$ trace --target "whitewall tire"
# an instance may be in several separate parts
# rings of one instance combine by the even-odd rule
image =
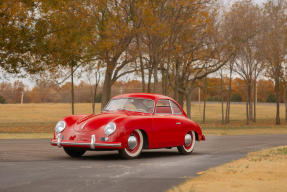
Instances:
[[[192,131],[188,133],[185,136],[184,141],[184,145],[180,146],[177,147],[179,152],[182,154],[191,154],[193,151],[195,146],[196,140],[196,136],[194,131]]]
[[[144,139],[143,136],[142,132],[139,130],[135,130],[129,135],[128,140],[126,146],[124,149],[119,150],[119,154],[124,158],[129,159],[137,158],[140,155],[143,148]]]

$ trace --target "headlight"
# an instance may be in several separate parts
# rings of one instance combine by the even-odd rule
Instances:
[[[104,129],[105,134],[108,136],[115,132],[116,128],[116,124],[112,122],[111,122],[107,124]]]
[[[56,124],[55,129],[55,131],[58,133],[60,133],[65,129],[66,125],[65,121],[60,121]]]

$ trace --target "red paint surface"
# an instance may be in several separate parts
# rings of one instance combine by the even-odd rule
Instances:
[[[171,100],[177,104],[182,112],[182,115],[174,114],[165,114],[147,113],[127,111],[121,111],[105,112],[95,115],[79,115],[69,116],[63,119],[66,122],[67,126],[61,135],[65,137],[61,141],[68,142],[85,142],[89,143],[93,134],[96,136],[96,143],[122,143],[121,148],[125,148],[127,145],[127,141],[129,136],[135,129],[139,129],[147,134],[149,148],[157,148],[172,147],[184,145],[184,138],[187,133],[193,130],[197,135],[197,141],[205,140],[205,137],[197,124],[188,118],[186,114],[178,103],[171,98],[166,96],[155,94],[137,93],[135,94],[126,94],[117,96],[113,98],[141,98],[152,99],[156,105],[158,100],[163,99]],[[108,141],[101,141],[101,138],[106,136],[104,132],[104,127],[110,122],[116,123],[117,127],[116,131],[108,137]],[[52,141],[56,141],[55,135]],[[112,148],[110,147],[100,147],[103,148]],[[85,146],[77,146],[81,148]]]

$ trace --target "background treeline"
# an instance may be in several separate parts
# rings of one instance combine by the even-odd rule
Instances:
[[[48,83],[45,81],[39,82],[31,89],[26,86],[22,81],[15,81],[14,83],[4,82],[0,84],[0,97],[4,98],[0,102],[1,103],[6,103],[15,104],[20,103],[23,95],[23,103],[67,103],[71,102],[70,93],[71,82],[67,82],[60,86],[54,83]],[[221,79],[215,77],[213,78],[207,78],[207,96],[203,95],[204,88],[202,83],[197,84],[198,88],[194,89],[191,100],[197,102],[199,99],[199,88],[200,90],[200,102],[204,101],[205,96],[207,101],[212,101],[221,102],[221,92],[220,85]],[[276,102],[276,98],[274,94],[274,83],[270,80],[264,80],[262,79],[257,82],[257,102],[265,102],[272,103]],[[93,99],[93,92],[94,86],[86,82],[82,81],[78,85],[74,85],[75,97],[75,102],[80,103],[90,103]],[[131,93],[142,92],[141,85],[141,81],[136,80],[126,82],[120,81],[115,83],[112,88],[112,96],[125,93]],[[244,80],[235,77],[232,81],[231,102],[246,102],[245,85]],[[226,77],[224,80],[224,94],[225,92],[224,100],[227,100],[228,86],[229,79]],[[101,102],[102,93],[99,91],[95,99],[97,103]],[[281,91],[281,98],[283,98],[284,93]],[[99,90],[101,90],[102,86],[99,86]]]
[[[256,102],[258,98],[258,78],[269,79],[274,83],[274,94],[276,101],[276,124],[280,124],[280,102],[285,100],[287,121],[287,84],[285,71],[286,67],[287,39],[287,0],[268,0],[263,4],[259,5],[250,0],[242,0],[228,6],[223,5],[221,1],[207,0],[126,0],[122,1],[106,0],[1,0],[0,5],[0,69],[6,73],[11,73],[21,75],[31,75],[37,79],[55,82],[60,87],[54,90],[55,94],[62,88],[64,83],[69,79],[70,83],[70,94],[66,93],[63,97],[69,97],[72,104],[72,111],[74,115],[74,104],[76,96],[74,80],[78,74],[86,74],[92,82],[92,106],[96,101],[100,92],[102,107],[106,105],[113,93],[112,87],[125,76],[141,78],[141,92],[147,92],[160,93],[171,96],[182,105],[186,104],[186,112],[190,118],[191,112],[191,104],[194,93],[200,83],[203,88],[204,101],[208,100],[208,79],[216,74],[220,77],[219,96],[222,103],[222,122],[228,123],[230,114],[230,103],[233,96],[234,88],[232,79],[239,75],[245,85],[241,87],[245,96],[241,96],[246,102],[246,123],[256,120]],[[204,110],[203,117],[205,117],[206,103],[204,103]],[[227,86],[224,86],[227,78]]]

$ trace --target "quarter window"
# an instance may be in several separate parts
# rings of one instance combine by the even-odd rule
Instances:
[[[182,114],[182,112],[178,105],[174,102],[172,101],[170,101],[173,113],[174,114]]]

